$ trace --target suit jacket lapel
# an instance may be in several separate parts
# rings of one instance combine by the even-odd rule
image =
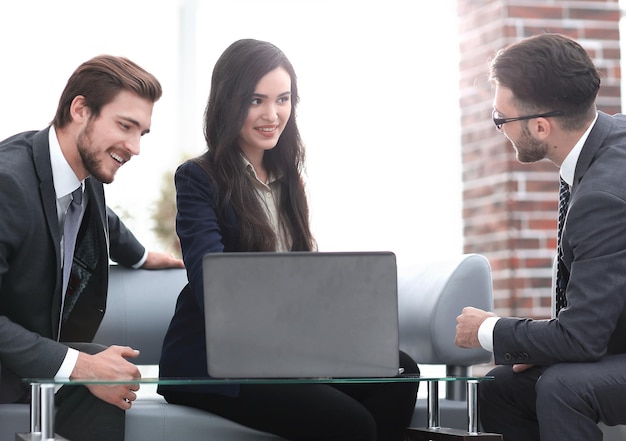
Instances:
[[[106,213],[103,187],[101,183],[88,178],[85,182],[88,201],[80,229],[74,257],[73,268],[63,313],[64,319],[61,329],[61,341],[88,342],[92,340],[99,326],[106,308],[106,302],[108,275],[108,239],[106,231]]]
[[[103,184],[94,180],[92,177],[86,179],[86,188],[89,192],[90,203],[93,204],[94,213],[97,213],[98,225],[98,229],[104,233],[106,256],[107,263],[109,258],[109,236],[106,206]]]
[[[61,302],[62,267],[60,248],[61,233],[59,227],[56,203],[56,196],[53,179],[50,158],[50,154],[48,138],[50,127],[37,133],[33,138],[32,148],[34,165],[39,179],[39,186],[42,203],[49,232],[52,239],[56,257],[55,267],[57,270],[55,288],[53,295],[51,313],[52,335],[57,335],[58,331]]]
[[[585,143],[582,149],[576,165],[572,191],[572,196],[576,190],[577,184],[582,180],[585,173],[589,168],[593,162],[599,151],[602,147],[610,131],[613,124],[612,117],[602,112],[598,112],[598,118]]]

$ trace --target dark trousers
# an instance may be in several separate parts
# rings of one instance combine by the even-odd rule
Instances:
[[[121,409],[97,398],[84,386],[63,386],[55,396],[57,411],[55,421],[55,432],[71,441],[123,441],[125,428],[125,412]]]
[[[125,425],[125,411],[103,401],[96,397],[84,386],[63,386],[55,395],[55,405],[57,410],[55,420],[55,432],[71,441],[124,441]],[[105,349],[104,346],[92,344],[69,344],[73,347],[81,351],[93,354]]]
[[[479,403],[481,423],[484,431],[503,434],[504,441],[550,441],[554,440],[583,441],[602,441],[602,433],[596,423],[602,422],[608,425],[626,424],[626,354],[607,356],[595,363],[563,363],[547,367],[534,367],[516,375],[510,366],[498,366],[487,375],[494,375],[495,380],[481,382],[479,390]]]
[[[168,402],[185,405],[205,410],[254,429],[275,434],[291,441],[317,440],[332,441],[402,441],[413,414],[417,395],[418,383],[373,383],[369,384],[289,384],[263,385],[245,384],[241,386],[239,396],[231,397],[214,394],[197,394],[185,392],[167,392],[165,397]],[[400,353],[400,364],[406,373],[419,374],[418,367],[408,355]]]

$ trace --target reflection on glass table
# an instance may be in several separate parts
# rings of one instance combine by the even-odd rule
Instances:
[[[468,429],[465,435],[472,437],[484,437],[478,431],[477,387],[479,382],[491,380],[493,377],[451,376],[442,376],[430,377],[407,375],[401,375],[392,377],[313,378],[234,378],[230,379],[220,378],[159,378],[153,377],[137,379],[98,379],[80,380],[65,378],[58,379],[42,378],[26,378],[22,380],[31,385],[31,403],[30,434],[18,434],[17,440],[64,440],[54,433],[54,393],[56,388],[60,386],[68,386],[141,384],[178,385],[243,384],[345,384],[428,382],[427,400],[428,428],[410,428],[416,432],[428,431],[436,434],[442,432],[440,425],[438,386],[440,382],[463,381],[467,383],[467,405]],[[414,440],[423,439],[414,436]],[[454,439],[449,437],[444,439]]]

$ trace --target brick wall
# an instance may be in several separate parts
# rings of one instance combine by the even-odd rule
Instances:
[[[464,247],[465,253],[479,253],[488,257],[493,271],[495,308],[500,315],[542,318],[550,316],[551,292],[551,265],[556,246],[556,225],[558,190],[558,170],[550,161],[524,165],[517,162],[511,145],[502,134],[496,131],[491,118],[493,93],[487,78],[488,60],[501,48],[519,39],[543,32],[558,32],[574,38],[586,48],[603,74],[598,108],[608,113],[620,112],[620,88],[619,9],[618,0],[573,1],[517,0],[457,0],[460,43],[460,88],[463,195]]]

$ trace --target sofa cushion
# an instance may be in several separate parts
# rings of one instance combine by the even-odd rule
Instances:
[[[241,441],[284,440],[280,437],[251,429],[205,411],[184,406],[165,403],[164,399],[148,399],[144,400],[137,400],[126,414],[126,440],[138,441],[181,440],[194,440],[207,439]]]

